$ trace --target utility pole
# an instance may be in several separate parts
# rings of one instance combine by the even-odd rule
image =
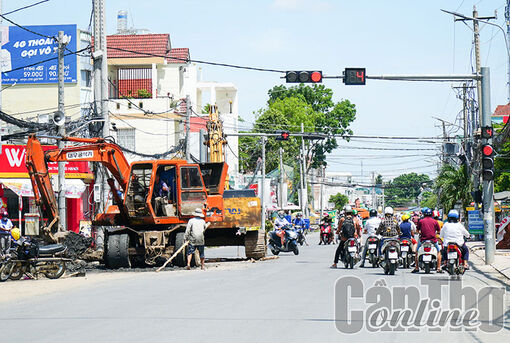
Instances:
[[[304,137],[302,137],[302,161],[303,167],[302,165],[303,170],[302,179],[303,180],[302,185],[303,186],[302,191],[302,212],[303,216],[307,215],[306,211],[307,205],[308,196],[307,195],[307,184],[306,175],[307,171],[306,166],[306,157],[305,146]],[[304,133],[304,123],[301,123],[301,133]]]
[[[375,208],[376,204],[375,188],[375,173],[376,172],[372,171],[372,185],[374,185],[374,187],[371,188],[372,198],[372,208]]]
[[[266,136],[262,136],[261,138],[262,152],[262,165],[261,172],[262,176],[260,193],[261,195],[261,228],[262,232],[265,232],[265,223],[266,217],[265,206],[266,208],[265,201],[265,177],[266,173],[265,164],[266,160],[265,151]]]
[[[494,219],[495,219],[493,194],[494,190],[494,181],[483,180],[482,187],[483,195],[482,199],[483,205],[483,212],[485,249],[485,264],[491,264],[494,262],[495,248],[495,226]],[[483,94],[481,108],[481,125],[482,127],[491,125],[490,85],[490,69],[487,67],[481,67],[481,74],[482,78],[481,82]],[[492,144],[492,138],[487,139],[483,138],[482,141],[483,144]]]
[[[319,223],[323,222],[322,221],[323,213],[324,212],[323,201],[324,193],[323,193],[325,178],[325,166],[322,166],[321,169],[321,176],[320,195],[320,210],[319,219],[320,217]]]
[[[59,31],[58,34],[58,110],[63,117],[63,123],[58,126],[58,135],[62,137],[66,136],[65,121],[64,90],[64,50],[67,43],[63,31]],[[59,230],[67,231],[66,199],[65,194],[65,162],[58,162],[58,208],[60,220]],[[58,140],[58,148],[63,149],[65,144],[62,140]]]
[[[280,168],[278,196],[278,205],[281,209],[282,208],[287,204],[285,204],[287,199],[284,199],[283,195],[283,188],[284,190],[283,182],[284,180],[283,175],[284,171],[283,166],[283,149],[281,146],[279,149],[279,164]]]
[[[191,162],[190,151],[190,146],[191,148],[190,141],[190,130],[191,110],[190,97],[188,94],[186,97],[186,123],[185,140],[186,144],[185,145],[185,159],[189,162]]]
[[[507,36],[506,38],[508,42],[508,45],[510,45],[510,0],[507,0],[507,4],[505,10],[505,16],[507,28]],[[508,95],[508,101],[510,104],[510,57],[509,55],[509,59],[508,64],[509,62],[508,69],[508,78],[507,85],[509,94]]]

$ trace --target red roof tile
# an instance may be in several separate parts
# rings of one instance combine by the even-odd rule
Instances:
[[[493,115],[496,116],[506,116],[510,115],[510,103],[506,105],[498,105]]]
[[[171,49],[170,37],[169,34],[141,34],[139,35],[113,35],[107,36],[107,54],[108,58],[138,58],[149,57],[151,56],[135,53],[137,52],[162,56],[167,56]],[[130,52],[118,50],[116,49],[121,49],[130,50],[136,52]]]
[[[173,48],[168,55],[167,62],[170,63],[185,64],[190,59],[189,48]]]

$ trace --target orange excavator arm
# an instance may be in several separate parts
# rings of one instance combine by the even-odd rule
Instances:
[[[100,162],[108,169],[125,193],[129,178],[130,166],[119,146],[115,144],[106,142],[101,138],[88,138],[66,137],[61,139],[65,141],[80,143],[86,143],[81,145],[43,151],[41,144],[35,135],[30,135],[27,143],[26,156],[26,165],[32,183],[35,201],[38,206],[43,208],[43,214],[48,218],[50,223],[47,227],[47,230],[51,230],[54,225],[58,223],[59,218],[57,201],[52,186],[47,164],[49,162],[79,161]]]

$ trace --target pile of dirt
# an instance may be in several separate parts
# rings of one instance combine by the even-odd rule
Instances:
[[[85,237],[76,233],[70,231],[66,236],[63,243],[67,248],[67,254],[69,258],[78,258],[93,244],[93,239],[89,237]]]

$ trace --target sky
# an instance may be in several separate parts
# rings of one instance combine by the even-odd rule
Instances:
[[[475,4],[480,16],[493,16],[496,9],[498,19],[491,21],[506,29],[504,15],[506,0],[460,0],[394,1],[304,0],[189,0],[183,1],[163,0],[131,1],[105,0],[107,33],[114,34],[116,30],[116,15],[119,10],[128,10],[129,25],[155,33],[169,33],[173,47],[188,47],[193,59],[283,70],[322,70],[325,75],[340,75],[345,67],[365,67],[368,75],[409,74],[470,74],[474,68],[472,23],[454,22],[452,16],[441,11],[445,9],[471,16]],[[344,86],[340,80],[324,80],[324,85],[333,90],[335,102],[347,99],[356,105],[357,115],[351,127],[356,135],[416,136],[425,137],[440,136],[442,132],[438,118],[457,124],[462,105],[453,87],[460,83],[413,82],[368,80],[366,86]],[[351,172],[355,180],[368,181],[372,172],[383,174],[385,181],[406,172],[426,173],[433,177],[437,169],[438,145],[427,143],[382,142],[358,139],[350,142],[340,141],[341,147],[328,156],[328,171]],[[255,121],[254,112],[266,106],[267,90],[282,83],[281,74],[232,69],[203,65],[201,78],[205,81],[232,82],[238,87],[240,115],[248,126]],[[88,29],[92,0],[50,0],[42,4],[13,14],[8,17],[21,25],[76,24],[82,29]],[[480,44],[482,65],[491,68],[491,111],[498,105],[508,103],[508,57],[503,34],[498,28],[481,23]],[[32,0],[3,0],[3,13],[38,1]],[[432,149],[428,150],[369,150],[374,147],[397,149]],[[453,135],[461,133],[455,125],[448,130]]]

